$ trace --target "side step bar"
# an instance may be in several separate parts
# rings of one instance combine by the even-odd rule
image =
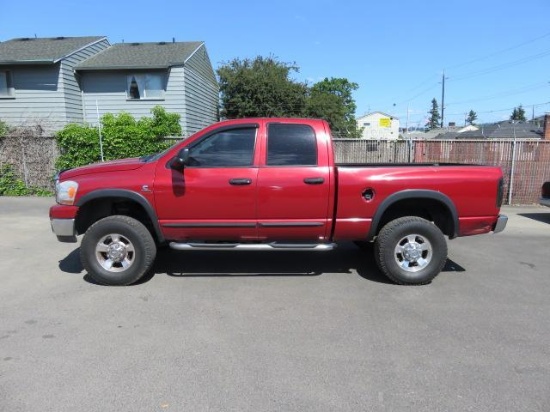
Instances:
[[[235,250],[244,251],[328,251],[332,250],[336,247],[336,243],[308,244],[291,244],[274,242],[266,244],[218,243],[182,243],[172,242],[168,245],[173,249],[178,250],[203,250],[231,251]]]

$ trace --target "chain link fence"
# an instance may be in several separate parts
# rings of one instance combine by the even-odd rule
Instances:
[[[538,203],[542,183],[550,180],[550,141],[523,140],[382,140],[335,139],[335,155],[338,163],[361,163],[365,164],[388,163],[465,163],[501,166],[505,179],[505,204],[525,205]],[[45,137],[31,129],[28,129],[0,138],[0,168],[8,163],[28,187],[32,186],[52,189],[55,171],[55,161],[59,153],[54,137]],[[166,139],[174,143],[177,139]]]
[[[335,139],[335,156],[338,163],[459,163],[501,166],[505,180],[505,204],[525,205],[538,203],[543,182],[550,181],[550,141],[532,140],[377,140]]]
[[[59,151],[54,137],[43,137],[33,129],[18,129],[18,131],[0,138],[0,171],[6,165],[10,165],[12,169],[19,178],[24,181],[26,187],[36,187],[53,190],[53,179],[55,172],[55,161],[59,155]]]

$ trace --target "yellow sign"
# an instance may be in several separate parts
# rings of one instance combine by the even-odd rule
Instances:
[[[391,118],[384,117],[379,119],[379,123],[380,127],[390,128],[391,126]]]

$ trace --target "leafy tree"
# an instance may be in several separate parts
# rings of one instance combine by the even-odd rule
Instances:
[[[510,117],[510,120],[519,121],[526,121],[525,111],[520,103],[519,107],[513,109],[513,111]]]
[[[307,85],[293,81],[289,77],[292,72],[299,72],[298,67],[277,61],[274,57],[264,57],[258,56],[254,60],[246,59],[242,60],[236,59],[222,65],[217,71],[219,77],[222,109],[221,113],[223,117],[230,118],[255,117],[272,117],[299,116],[303,115],[306,103]]]
[[[301,116],[322,118],[328,121],[333,129],[340,135],[348,137],[359,137],[360,133],[354,117],[356,106],[351,93],[357,89],[358,85],[343,78],[326,78],[310,87],[305,84],[294,81],[289,77],[291,73],[300,71],[296,65],[279,62],[273,57],[264,57],[258,56],[254,60],[246,59],[242,60],[236,59],[222,65],[217,71],[220,83],[222,117],[230,118],[255,117],[292,117]]]
[[[478,117],[476,112],[472,110],[471,109],[467,116],[466,121],[469,125],[474,125]]]
[[[431,130],[439,127],[441,117],[439,113],[439,110],[437,101],[434,97],[431,102],[432,106],[428,113],[430,117],[429,117],[428,121],[425,125],[428,130]]]
[[[361,133],[357,126],[355,118],[356,105],[351,93],[359,88],[357,83],[351,82],[344,78],[325,78],[325,79],[313,85],[309,91],[309,96],[306,105],[306,116],[311,117],[323,118],[328,121],[332,129],[336,135],[346,137],[360,137]]]

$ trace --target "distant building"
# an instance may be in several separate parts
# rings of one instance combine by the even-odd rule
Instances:
[[[204,42],[126,43],[111,45],[104,36],[80,37],[21,38],[0,42],[0,119],[11,126],[23,126],[40,125],[46,133],[52,133],[71,123],[84,124],[97,124],[98,117],[106,113],[128,112],[137,118],[151,115],[150,110],[157,105],[162,106],[169,112],[179,114],[184,137],[218,120],[218,84]]]
[[[441,133],[435,138],[439,139],[525,139],[539,139],[543,138],[543,127],[537,125],[529,122],[506,121],[496,123],[472,126],[468,126],[460,130],[456,131]]]
[[[77,65],[75,69],[80,79],[84,120],[91,124],[97,123],[98,114],[127,112],[138,118],[149,116],[152,108],[158,105],[162,106],[170,113],[179,113],[183,136],[187,136],[217,121],[218,117],[218,84],[204,42],[158,42],[156,43],[121,43],[113,45],[105,50]]]
[[[84,119],[80,86],[74,72],[75,66],[90,57],[96,55],[110,46],[108,40],[102,36],[82,37],[20,38],[0,42],[0,119],[11,126],[41,125],[46,132],[55,131],[70,123],[82,123]]]
[[[382,112],[376,111],[357,118],[357,124],[358,128],[362,129],[362,134],[361,138],[366,139],[398,139],[399,135],[399,119],[396,117]]]

